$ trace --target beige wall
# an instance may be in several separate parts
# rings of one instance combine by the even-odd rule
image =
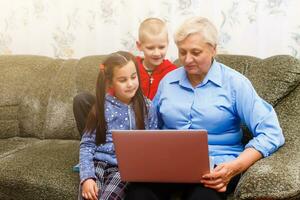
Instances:
[[[33,54],[64,58],[78,58],[89,55],[104,54],[117,50],[128,50],[138,54],[135,45],[136,34],[139,23],[145,18],[151,16],[161,17],[167,21],[172,32],[184,18],[194,15],[200,15],[210,18],[216,25],[220,32],[220,38],[219,51],[223,53],[238,54],[245,54],[264,58],[276,54],[289,54],[300,58],[300,0],[245,0],[241,1],[233,0],[222,1],[218,0],[142,0],[89,0],[85,1],[79,0],[0,0],[0,54]],[[173,41],[170,45],[168,57],[172,60],[176,58],[177,51]]]

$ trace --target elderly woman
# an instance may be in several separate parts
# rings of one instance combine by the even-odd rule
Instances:
[[[194,17],[187,20],[180,26],[175,34],[175,41],[178,48],[179,59],[183,66],[169,73],[161,82],[154,100],[154,104],[157,108],[161,129],[206,129],[208,132],[209,154],[215,167],[209,174],[204,175],[200,184],[151,184],[135,183],[129,188],[128,199],[169,199],[169,194],[176,190],[182,190],[183,199],[225,199],[226,195],[234,190],[239,179],[240,174],[261,158],[269,156],[284,144],[284,138],[275,112],[271,105],[258,96],[250,81],[240,73],[215,60],[217,40],[217,31],[213,24],[205,18],[199,17]],[[244,147],[241,141],[243,133],[240,127],[241,123],[245,123],[254,136]]]

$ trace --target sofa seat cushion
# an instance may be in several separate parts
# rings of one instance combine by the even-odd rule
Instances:
[[[25,148],[41,140],[33,138],[27,138],[13,137],[15,138],[4,139],[0,139],[0,164],[3,158],[8,156],[8,157],[12,154]]]
[[[78,189],[79,179],[77,173],[72,172],[72,166],[78,162],[78,157],[79,141],[75,140],[39,140],[33,139],[11,138],[13,139],[0,140],[1,147],[0,151],[13,149],[13,146],[18,147],[13,153],[8,153],[4,156],[0,157],[0,163],[1,167],[0,174],[0,200],[9,197],[9,199],[29,199],[33,200],[38,199],[76,199],[78,194]]]

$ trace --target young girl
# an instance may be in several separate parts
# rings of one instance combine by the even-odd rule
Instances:
[[[123,199],[125,193],[126,183],[121,181],[118,169],[114,146],[112,142],[112,138],[111,129],[157,129],[157,119],[156,112],[149,101],[144,97],[139,84],[139,75],[138,68],[135,57],[131,53],[119,51],[110,55],[100,67],[100,71],[97,79],[96,90],[96,101],[88,117],[85,132],[82,137],[80,145],[80,178],[81,190],[79,195],[81,199],[96,200],[101,199]]]

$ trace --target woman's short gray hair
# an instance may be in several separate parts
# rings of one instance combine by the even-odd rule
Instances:
[[[204,40],[209,44],[215,47],[217,47],[216,46],[218,42],[218,33],[216,27],[207,18],[201,17],[197,16],[199,17],[192,17],[184,21],[180,27],[177,30],[174,35],[174,39],[176,44],[177,44],[187,38],[189,35],[199,33],[203,36]]]

